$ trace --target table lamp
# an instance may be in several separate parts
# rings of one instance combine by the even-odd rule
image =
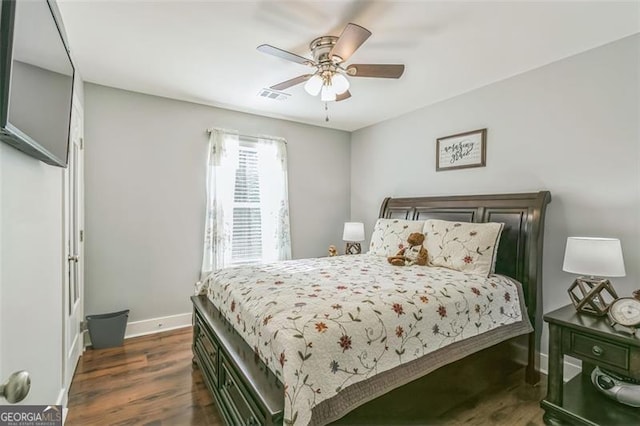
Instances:
[[[361,247],[360,242],[364,241],[365,237],[364,230],[364,224],[359,222],[347,222],[344,224],[343,239],[346,243],[345,254],[361,254]]]
[[[605,315],[611,302],[618,297],[610,281],[603,277],[622,277],[626,275],[620,240],[613,238],[568,237],[567,241],[563,266],[563,271],[580,275],[573,283],[568,290],[569,295],[577,311],[600,316]]]

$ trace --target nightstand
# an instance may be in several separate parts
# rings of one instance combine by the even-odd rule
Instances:
[[[608,318],[577,313],[573,305],[569,305],[543,316],[549,327],[549,351],[548,392],[546,398],[541,401],[541,406],[545,411],[544,420],[546,424],[554,425],[565,424],[592,425],[640,425],[640,408],[631,407],[617,402],[600,393],[591,383],[590,375],[594,367],[598,366],[619,374],[636,379],[640,379],[640,339],[627,333],[615,330],[609,326]],[[568,355],[582,360],[582,373],[565,383],[563,381],[563,367],[564,355]]]

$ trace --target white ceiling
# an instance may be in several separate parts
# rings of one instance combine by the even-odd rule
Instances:
[[[134,91],[351,131],[376,123],[624,37],[640,31],[640,2],[555,2],[353,1],[134,1],[58,0],[74,58],[83,77],[87,81]],[[347,63],[405,63],[406,71],[400,80],[350,78],[352,98],[338,103],[329,103],[330,122],[325,122],[324,104],[307,94],[301,85],[287,89],[291,96],[285,101],[268,100],[257,96],[260,89],[309,72],[310,68],[260,53],[255,48],[263,42],[310,58],[307,44],[319,35],[338,35],[349,21],[370,29],[373,34]]]

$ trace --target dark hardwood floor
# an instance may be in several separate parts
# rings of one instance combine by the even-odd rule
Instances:
[[[197,368],[192,368],[191,340],[192,336],[190,327],[178,330],[155,334],[126,340],[122,347],[96,350],[86,349],[80,360],[70,390],[66,425],[207,425],[223,425],[222,420]]]
[[[146,425],[153,426],[222,425],[223,423],[215,405],[204,384],[199,370],[192,367],[191,338],[191,328],[177,330],[126,340],[122,347],[98,350],[87,349],[81,358],[69,393],[69,409],[66,425]],[[539,401],[546,393],[545,386],[535,387],[524,384],[524,371],[520,369],[510,375],[506,381],[479,396],[471,398],[427,423],[445,425],[485,425],[534,426],[543,425]],[[546,376],[541,382],[546,383]]]

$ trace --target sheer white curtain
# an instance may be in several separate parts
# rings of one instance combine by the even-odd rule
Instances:
[[[238,166],[238,159],[239,137],[237,132],[219,129],[212,129],[210,134],[208,152],[206,187],[207,198],[205,220],[204,249],[203,260],[201,270],[201,279],[205,278],[211,272],[222,268],[230,263],[233,222],[233,206],[236,170]]]
[[[263,229],[262,250],[264,261],[286,260],[291,259],[291,249],[288,194],[287,153],[286,142],[281,138],[260,137],[257,142],[261,203],[261,220]]]
[[[258,154],[258,185],[260,200],[260,228],[262,240],[262,262],[291,259],[291,255],[286,142],[281,138],[263,137],[247,140],[236,132],[222,129],[213,129],[210,135],[207,170],[207,199],[205,221],[204,252],[201,273],[201,280],[212,272],[230,265],[232,261],[233,245],[235,192],[236,188],[236,172],[239,167],[239,153],[241,145],[254,147]]]

